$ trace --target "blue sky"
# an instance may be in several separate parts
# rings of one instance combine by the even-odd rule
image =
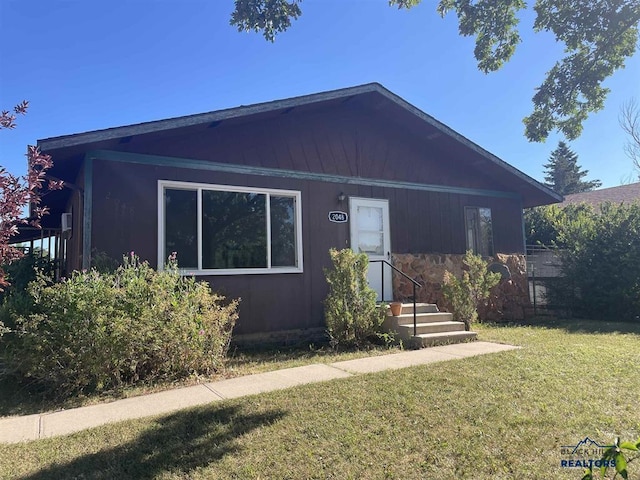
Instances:
[[[543,165],[562,137],[554,134],[543,144],[531,144],[524,137],[521,119],[531,112],[531,95],[563,50],[548,33],[532,34],[533,17],[528,13],[522,20],[523,41],[511,62],[500,71],[486,76],[478,71],[473,57],[473,39],[458,37],[456,19],[451,15],[442,20],[435,12],[435,3],[424,0],[424,4],[407,12],[388,7],[386,0],[304,0],[302,17],[272,44],[255,33],[238,33],[229,23],[233,0],[84,0],[0,0],[0,108],[7,109],[25,98],[31,102],[30,110],[13,131],[0,130],[0,163],[14,173],[24,173],[26,144],[34,144],[38,139],[215,110],[356,85],[376,81],[486,149],[540,181],[543,177]],[[634,96],[640,99],[640,54],[605,84],[611,88],[604,110],[590,117],[580,138],[568,145],[579,155],[579,163],[606,186],[615,186],[635,174],[623,148],[625,137],[617,122],[620,104]]]

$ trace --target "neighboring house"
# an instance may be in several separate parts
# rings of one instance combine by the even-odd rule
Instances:
[[[469,248],[486,256],[513,255],[524,265],[523,208],[558,202],[562,197],[376,83],[294,98],[182,117],[40,140],[37,145],[55,161],[50,176],[66,181],[66,189],[45,194],[42,201],[52,212],[43,221],[46,228],[66,228],[59,247],[66,271],[90,267],[95,252],[117,258],[131,250],[160,268],[172,252],[177,251],[179,264],[187,273],[209,281],[214,289],[230,297],[242,297],[237,334],[305,334],[323,329],[323,302],[328,290],[323,271],[330,264],[328,249],[351,247],[376,259],[391,259],[427,284],[418,297],[432,301],[435,288],[418,266],[426,260],[459,268],[461,255]],[[391,274],[385,272],[385,300],[405,295],[400,281],[391,286]],[[381,293],[381,264],[375,264],[370,271],[371,284]]]
[[[564,201],[558,206],[563,207],[567,205],[585,203],[593,206],[597,206],[606,202],[610,202],[614,204],[618,204],[622,203],[627,204],[640,202],[640,182],[622,185],[616,187],[604,188],[580,193],[572,194],[565,196]]]

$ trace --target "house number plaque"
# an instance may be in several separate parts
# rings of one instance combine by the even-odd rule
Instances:
[[[344,223],[348,221],[348,215],[346,212],[338,211],[333,211],[329,212],[328,217],[329,221],[336,223]]]

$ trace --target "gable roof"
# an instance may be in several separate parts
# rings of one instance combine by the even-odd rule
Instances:
[[[293,111],[311,111],[315,108],[336,106],[353,101],[359,101],[378,113],[400,118],[413,131],[426,141],[441,142],[448,148],[453,148],[465,155],[472,156],[474,168],[481,168],[500,176],[502,181],[521,194],[524,207],[560,202],[563,198],[544,185],[499,158],[377,83],[370,83],[357,86],[268,102],[173,118],[44,139],[37,141],[41,150],[63,161],[90,149],[108,149],[135,136],[155,136],[171,130],[195,128],[202,126],[216,126],[221,123],[238,123],[267,118]]]
[[[635,183],[585,192],[567,195],[561,205],[561,207],[572,204],[586,203],[595,206],[599,205],[605,202],[609,202],[617,204],[623,203],[627,204],[640,202],[640,182]]]

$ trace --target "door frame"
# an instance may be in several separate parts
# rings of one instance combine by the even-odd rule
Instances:
[[[389,261],[391,249],[390,218],[389,202],[388,199],[376,198],[354,197],[349,197],[349,204],[350,234],[350,244],[355,253],[359,253],[358,244],[357,211],[358,206],[382,207],[383,239],[383,255],[375,255],[365,252],[370,259],[375,260],[383,259]],[[377,301],[393,301],[393,293],[392,268],[383,263],[374,263],[369,265],[368,277],[370,284],[378,294]],[[382,273],[381,268],[384,268],[384,289],[380,281]],[[383,290],[385,299],[381,294]]]

